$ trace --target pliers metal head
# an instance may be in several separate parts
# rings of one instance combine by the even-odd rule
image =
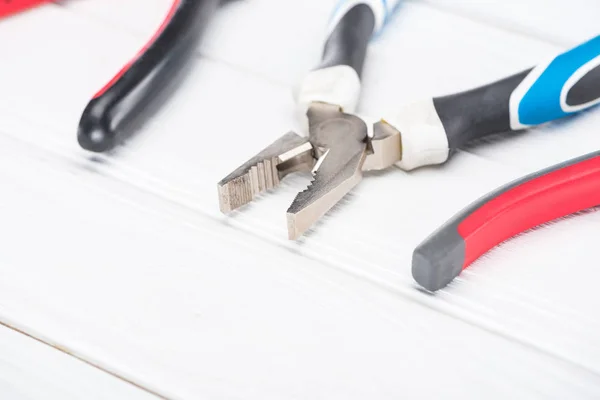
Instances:
[[[307,189],[298,194],[287,211],[288,238],[295,239],[300,236],[360,182],[364,170],[388,168],[400,158],[400,145],[399,132],[383,120],[373,125],[373,137],[369,137],[369,130],[365,121],[358,116],[344,112],[340,106],[315,101],[308,107],[309,137],[303,137],[294,132],[288,132],[238,168],[218,183],[220,208],[222,212],[229,212],[253,200],[256,195],[277,186],[282,178],[291,173],[311,171],[314,175],[313,180]]]

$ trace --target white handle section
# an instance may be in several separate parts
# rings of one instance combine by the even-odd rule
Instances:
[[[329,24],[328,29],[328,34],[332,32],[335,27],[348,11],[358,4],[366,4],[372,9],[375,16],[375,33],[379,32],[385,24],[389,15],[392,13],[401,0],[341,0],[337,5]]]
[[[352,67],[344,65],[341,65],[332,67],[311,71],[304,79],[297,90],[296,99],[298,118],[305,123],[307,119],[306,113],[311,103],[316,102],[324,102],[341,106],[344,112],[348,113],[352,113],[356,110],[360,95],[361,89],[361,84],[360,79],[357,73]]]
[[[398,113],[390,118],[384,118],[387,122],[393,126],[400,132],[402,147],[402,156],[401,161],[397,162],[396,166],[407,171],[423,166],[441,164],[447,160],[449,155],[449,147],[446,133],[439,116],[436,110],[432,99],[427,99],[404,106]]]

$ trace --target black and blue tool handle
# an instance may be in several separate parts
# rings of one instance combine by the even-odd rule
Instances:
[[[323,50],[322,59],[316,70],[343,65],[351,67],[361,77],[368,45],[373,36],[383,28],[389,16],[400,2],[400,0],[383,1],[379,0],[341,0],[337,5],[329,22],[327,38]]]
[[[354,112],[359,100],[361,89],[361,79],[367,53],[368,46],[372,38],[382,30],[391,15],[402,0],[340,0],[337,5],[331,17],[328,25],[320,62],[304,79],[298,88],[297,99],[300,118],[304,118],[309,105],[314,102],[324,102],[341,106],[345,112],[350,113]]]
[[[589,108],[600,102],[600,35],[587,41],[534,67],[492,83],[454,94],[424,100],[407,105],[394,115],[383,117],[386,121],[395,127],[401,134],[402,154],[401,159],[396,165],[405,170],[410,170],[423,166],[444,163],[459,149],[471,141],[496,134],[522,130],[556,120]]]
[[[173,78],[182,68],[188,56],[193,53],[202,30],[217,8],[221,0],[173,0],[172,5],[163,22],[151,39],[143,47],[109,82],[94,95],[85,108],[80,119],[77,137],[81,147],[89,151],[103,152],[114,148],[126,124],[141,116],[152,98],[159,95]]]
[[[482,197],[455,215],[427,238],[414,250],[412,262],[412,274],[417,283],[429,291],[436,291],[444,287],[482,255],[499,244],[525,231],[566,216],[600,205],[600,150],[523,177]]]

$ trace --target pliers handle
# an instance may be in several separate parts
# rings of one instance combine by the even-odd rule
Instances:
[[[171,7],[157,31],[135,56],[105,85],[90,100],[82,113],[79,123],[77,137],[80,146],[88,151],[101,152],[113,149],[121,133],[126,133],[126,128],[141,120],[149,109],[148,105],[166,90],[185,64],[186,59],[193,54],[201,31],[222,0],[173,0]],[[0,0],[0,17],[11,15],[53,0]]]
[[[306,122],[306,114],[311,105],[316,102],[334,104],[340,106],[346,113],[354,113],[360,100],[363,68],[366,60],[367,48],[372,38],[380,33],[402,1],[398,0],[339,0],[331,16],[327,29],[325,42],[320,63],[304,77],[297,89],[296,98],[298,119]]]
[[[538,172],[511,183],[483,197],[458,213],[421,243],[413,253],[412,271],[414,279],[429,292],[439,290],[448,284],[475,260],[498,244],[522,232],[545,223],[600,204],[600,152],[594,152]],[[434,103],[446,128],[451,149],[458,147],[468,139],[486,136],[485,132],[498,131],[495,121],[505,121],[505,131],[517,130],[546,123],[587,109],[600,103],[600,35],[532,69],[473,91],[447,97]],[[469,101],[469,97],[479,98],[479,102]]]
[[[449,160],[456,151],[469,143],[492,135],[530,128],[571,115],[600,103],[600,35],[560,54],[543,61],[537,65],[489,84],[461,92],[417,101],[400,108],[398,112],[384,115],[384,119],[401,133],[402,150],[401,159],[395,165],[406,171],[429,165],[442,164]]]
[[[486,195],[459,212],[418,246],[413,253],[412,273],[416,281],[428,291],[437,291],[449,283],[474,261],[500,243],[520,233],[565,216],[600,205],[600,150],[540,171],[508,184]]]
[[[148,110],[148,105],[173,82],[176,74],[181,71],[187,58],[192,55],[199,38],[199,33],[219,5],[220,0],[173,0],[172,5],[163,22],[154,35],[132,59],[103,87],[94,95],[85,108],[80,119],[77,136],[80,146],[88,151],[101,152],[114,148],[121,133],[131,124],[146,116],[143,112]]]

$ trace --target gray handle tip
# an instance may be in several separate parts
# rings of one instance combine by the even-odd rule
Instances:
[[[436,291],[444,287],[452,281],[462,270],[465,257],[465,244],[463,239],[457,232],[455,226],[445,226],[421,243],[413,252],[412,265],[412,274],[415,281],[425,289],[432,292]]]

